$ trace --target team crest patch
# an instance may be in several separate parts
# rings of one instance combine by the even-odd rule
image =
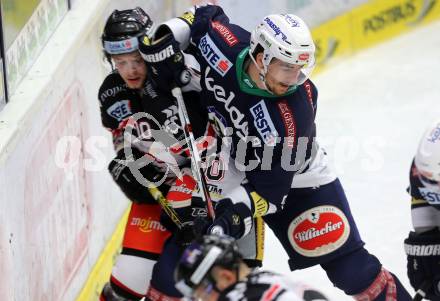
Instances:
[[[309,257],[316,257],[328,254],[340,248],[348,239],[350,232],[350,225],[344,213],[339,209],[333,206],[319,206],[306,211],[291,222],[288,229],[288,234],[289,240],[295,251],[304,256]]]

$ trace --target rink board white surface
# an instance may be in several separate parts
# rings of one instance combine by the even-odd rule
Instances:
[[[100,40],[103,24],[106,18],[115,7],[122,8],[141,3],[134,1],[95,1],[77,0],[48,43],[40,56],[7,105],[0,113],[0,300],[31,300],[35,301],[60,300],[75,300],[124,212],[128,203],[107,172],[107,163],[114,154],[110,133],[102,127],[97,96],[98,89],[109,69],[104,65]],[[166,7],[167,2],[143,1],[142,6],[158,18],[165,18],[170,9]],[[111,254],[107,257],[110,264]]]
[[[410,198],[406,191],[411,161],[425,127],[436,117],[440,118],[440,88],[438,77],[440,70],[440,22],[436,22],[353,56],[312,78],[318,88],[317,134],[328,150],[332,163],[344,186],[354,216],[367,249],[378,257],[386,268],[397,274],[407,288],[412,292],[406,276],[406,259],[403,249],[403,242],[411,228],[410,207]],[[322,289],[333,301],[353,300],[333,287],[320,267],[293,272],[289,272],[285,253],[272,233],[267,230],[265,268],[285,273],[294,280],[303,281]],[[355,266],[353,276],[357,275]]]

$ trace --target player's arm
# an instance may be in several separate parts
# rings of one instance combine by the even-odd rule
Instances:
[[[154,39],[159,39],[166,35],[171,34],[179,44],[181,50],[187,49],[191,41],[198,45],[198,40],[209,31],[211,27],[210,24],[213,21],[217,21],[223,24],[229,24],[229,20],[221,7],[214,5],[206,5],[204,6],[195,6],[188,10],[180,16],[169,20],[159,25],[154,35]]]
[[[115,72],[112,72],[106,77],[99,89],[98,94],[99,105],[102,125],[106,129],[112,134],[113,145],[116,152],[117,152],[123,148],[123,142],[124,132],[129,116],[123,116],[120,112],[121,106],[128,106],[130,105],[125,103],[127,98],[120,94],[125,84],[120,76]]]
[[[142,56],[147,63],[152,79],[160,89],[167,92],[174,86],[182,87],[188,91],[188,85],[194,84],[200,86],[194,76],[198,77],[197,70],[193,66],[198,63],[195,59],[184,54],[181,50],[188,50],[190,54],[199,51],[193,47],[188,47],[190,41],[197,43],[204,33],[209,30],[213,30],[210,24],[213,20],[223,20],[228,23],[229,21],[219,6],[208,5],[199,8],[195,7],[191,10],[186,12],[181,16],[170,20],[160,25],[151,39],[146,36],[140,38],[139,49]]]

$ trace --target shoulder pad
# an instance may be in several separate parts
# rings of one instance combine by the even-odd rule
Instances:
[[[127,90],[126,89],[126,85],[125,83],[119,74],[113,72],[106,77],[101,85],[100,89],[99,90],[98,97],[101,103],[103,103],[107,101],[107,99],[115,97],[119,92]]]

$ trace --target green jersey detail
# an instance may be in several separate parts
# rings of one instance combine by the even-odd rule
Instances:
[[[297,87],[296,85],[289,88],[285,94],[278,96],[271,93],[266,90],[260,89],[245,71],[244,68],[244,64],[245,60],[248,55],[249,47],[247,47],[241,51],[237,58],[236,63],[236,67],[237,79],[239,83],[240,90],[248,94],[264,97],[273,98],[286,96],[291,94],[296,91]]]

